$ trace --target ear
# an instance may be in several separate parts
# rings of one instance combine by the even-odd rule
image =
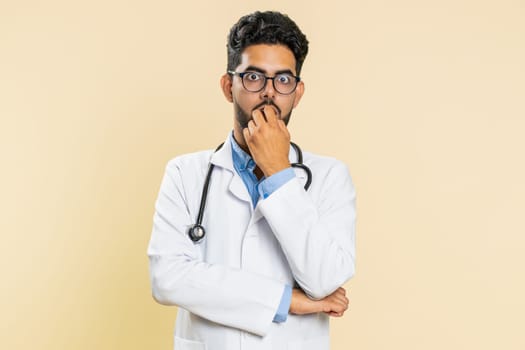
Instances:
[[[220,82],[221,88],[226,99],[228,101],[231,103],[233,102],[232,89],[232,77],[227,73],[225,73],[225,74],[221,76]]]
[[[302,97],[304,93],[304,85],[303,81],[300,81],[297,86],[295,92],[295,96],[293,104],[293,108],[295,108],[298,104]]]

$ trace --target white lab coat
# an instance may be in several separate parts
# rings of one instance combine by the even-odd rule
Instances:
[[[168,163],[156,204],[153,229],[148,249],[153,297],[161,304],[179,306],[175,334],[175,350],[237,350],[280,349],[323,350],[329,348],[329,319],[324,313],[305,315],[289,315],[285,323],[272,323],[286,284],[293,286],[295,280],[311,298],[323,298],[345,283],[354,273],[355,241],[355,191],[347,167],[337,160],[304,152],[304,162],[313,172],[313,181],[307,193],[303,187],[307,177],[303,170],[295,169],[296,177],[282,186],[266,199],[260,199],[255,209],[243,182],[234,169],[229,136],[222,148],[214,154],[212,150],[179,156]],[[194,243],[188,238],[187,229],[196,222],[204,180],[210,160],[214,165],[203,221],[207,236],[199,243]],[[291,147],[289,155],[291,163],[296,161],[296,155]]]

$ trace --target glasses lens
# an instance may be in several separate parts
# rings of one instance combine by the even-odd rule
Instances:
[[[257,72],[248,71],[242,74],[242,81],[245,89],[251,92],[258,92],[262,90],[265,86],[266,80],[267,79],[263,73]],[[297,78],[290,74],[283,73],[281,74],[277,74],[273,79],[273,85],[276,91],[282,94],[291,94],[295,89],[297,85]]]
[[[265,84],[265,79],[264,75],[258,72],[246,72],[243,77],[243,84],[245,88],[249,91],[253,92],[257,92],[263,88]]]
[[[276,90],[280,93],[284,94],[288,94],[292,93],[295,89],[297,84],[297,79],[293,76],[289,74],[279,74],[274,77],[274,86]]]

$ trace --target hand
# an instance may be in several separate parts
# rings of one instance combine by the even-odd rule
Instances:
[[[253,159],[265,176],[268,177],[291,166],[288,158],[290,143],[290,135],[286,126],[282,120],[278,118],[276,111],[273,107],[266,105],[262,110],[255,110],[252,114],[252,120],[248,123],[248,127],[243,129],[244,137]]]
[[[331,294],[320,300],[311,300],[301,289],[292,289],[292,298],[290,308],[290,313],[299,315],[323,312],[331,316],[337,317],[341,317],[348,308],[349,299],[346,296],[346,290],[341,287]]]

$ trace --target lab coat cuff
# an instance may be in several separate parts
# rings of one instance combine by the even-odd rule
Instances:
[[[269,197],[272,193],[278,189],[283,185],[295,177],[295,173],[291,167],[289,167],[274,174],[260,182],[257,188],[261,198],[265,199]]]
[[[276,314],[274,317],[273,322],[280,323],[282,323],[286,321],[287,317],[290,307],[291,304],[292,290],[291,286],[285,284],[285,288]]]

